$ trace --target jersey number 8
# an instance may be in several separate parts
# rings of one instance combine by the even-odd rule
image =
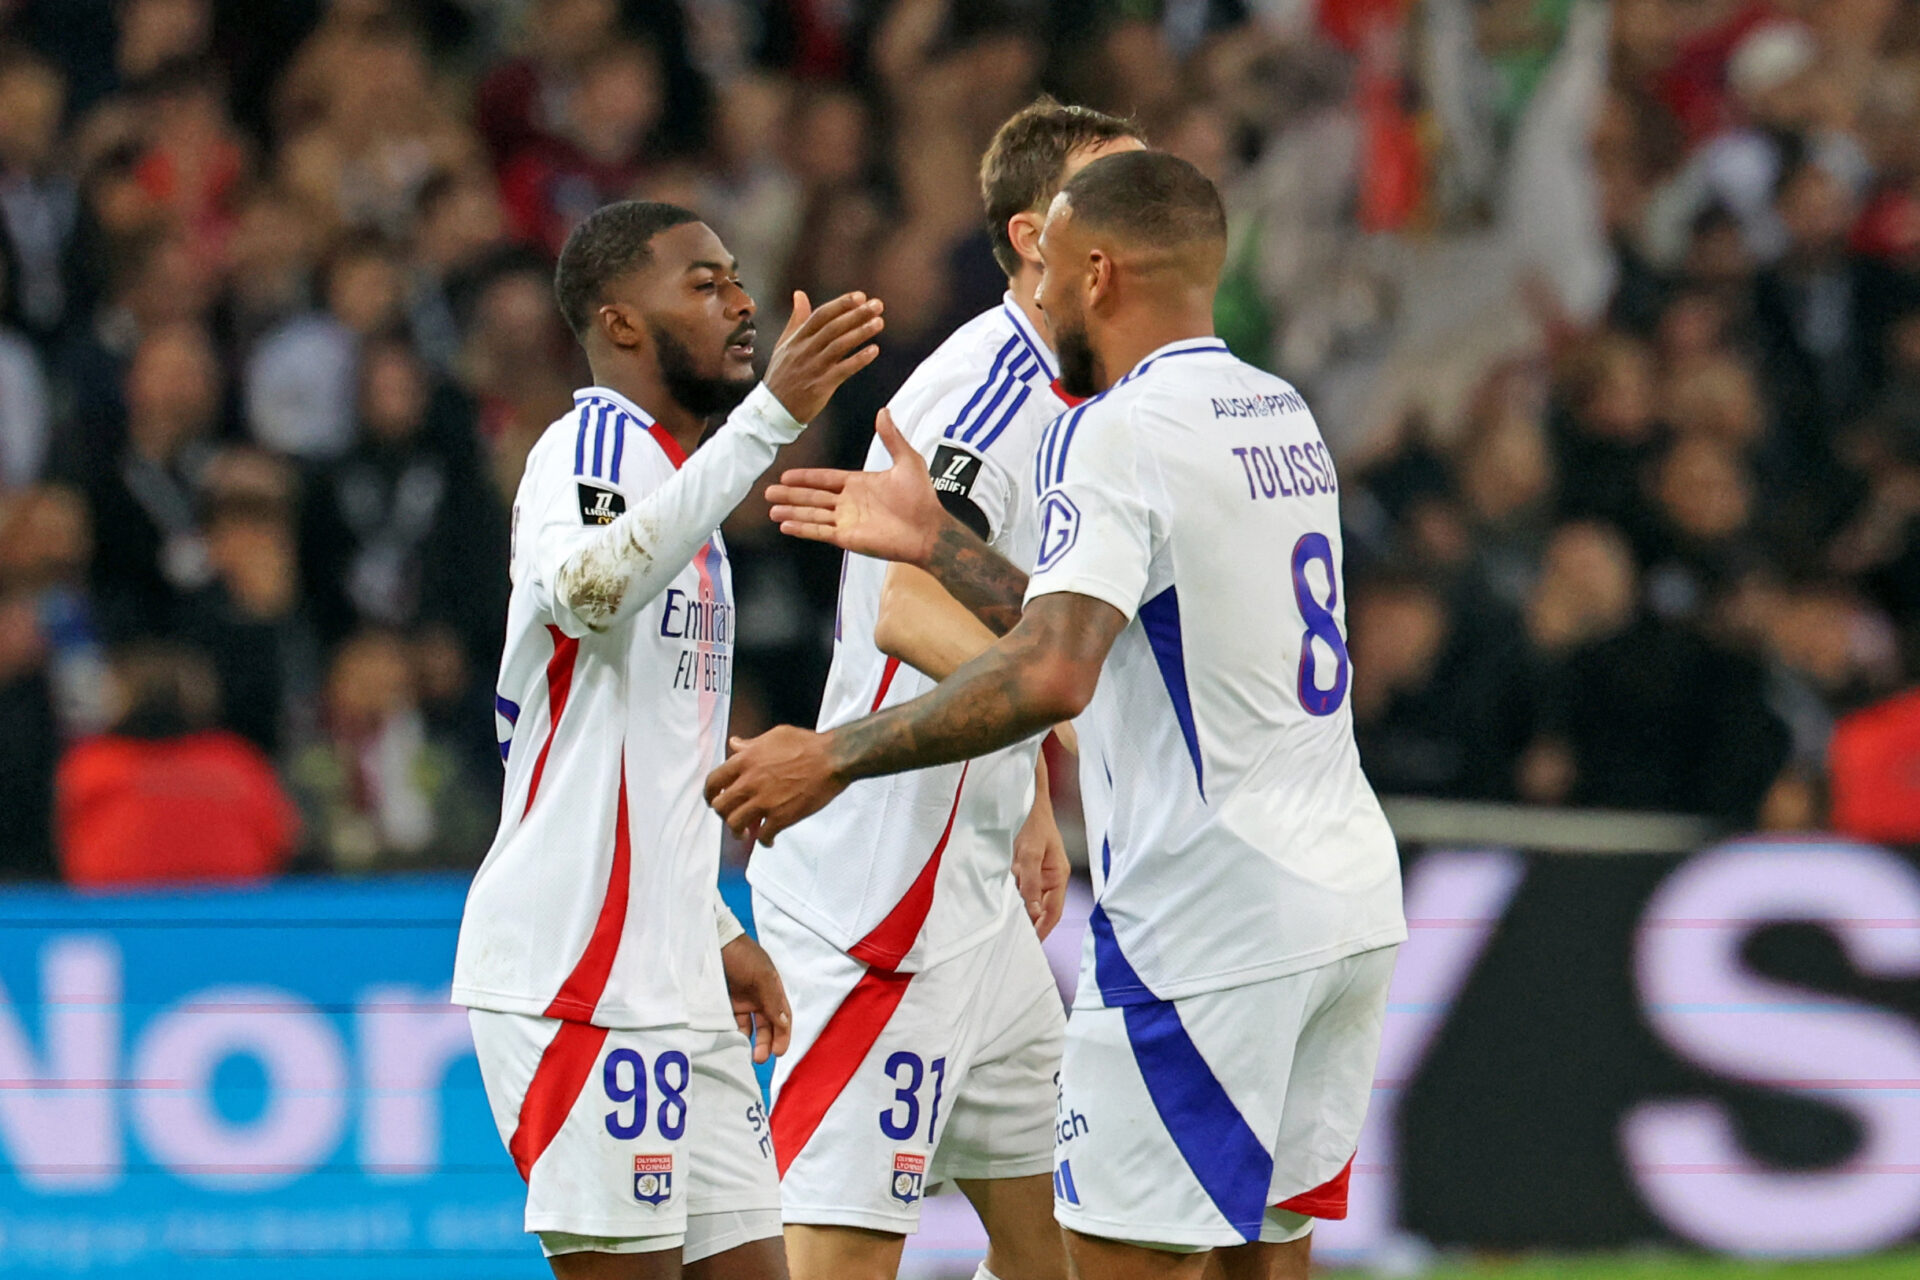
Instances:
[[[1312,716],[1326,716],[1335,712],[1344,700],[1349,683],[1350,663],[1347,647],[1333,611],[1338,605],[1338,583],[1330,542],[1324,534],[1312,531],[1299,539],[1291,556],[1291,572],[1296,602],[1306,626],[1301,645],[1297,687],[1300,705]],[[1331,685],[1324,688],[1319,683],[1315,640],[1319,640],[1333,655],[1335,664]],[[1317,561],[1324,566],[1326,577],[1326,599],[1323,605],[1317,598],[1306,572],[1308,565]]]

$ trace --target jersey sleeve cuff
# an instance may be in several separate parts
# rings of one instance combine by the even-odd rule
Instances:
[[[715,914],[719,946],[723,948],[746,934],[746,930],[721,898],[716,895],[715,902]]]
[[[1063,579],[1059,581],[1036,578],[1031,580],[1023,606],[1045,595],[1064,593],[1080,594],[1109,604],[1131,623],[1137,613],[1140,594],[1138,590],[1130,590],[1096,579]]]
[[[765,440],[777,446],[789,443],[800,435],[805,426],[790,413],[778,398],[763,382],[756,387],[728,418],[729,425],[759,439]]]

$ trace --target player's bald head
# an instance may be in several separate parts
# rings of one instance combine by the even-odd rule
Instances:
[[[1053,215],[1070,223],[1074,236],[1108,244],[1117,257],[1172,260],[1217,275],[1225,250],[1227,229],[1224,207],[1215,186],[1195,166],[1168,153],[1143,150],[1110,155],[1086,165],[1061,189]]]

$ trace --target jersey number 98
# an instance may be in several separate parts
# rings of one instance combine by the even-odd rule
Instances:
[[[1312,531],[1299,539],[1291,556],[1291,572],[1296,602],[1306,626],[1301,645],[1297,687],[1300,705],[1312,716],[1327,716],[1337,711],[1344,699],[1349,685],[1350,663],[1347,647],[1333,610],[1338,606],[1338,581],[1330,542],[1324,534]],[[1319,678],[1319,659],[1314,641],[1318,640],[1335,658],[1331,684],[1322,688]],[[1325,568],[1326,598],[1323,604],[1317,597],[1306,572],[1308,565],[1317,561]]]
[[[603,1065],[603,1086],[608,1100],[617,1106],[603,1118],[608,1134],[623,1141],[644,1133],[648,1118],[648,1086],[645,1062],[640,1054],[629,1048],[618,1048],[607,1055]],[[691,1081],[690,1061],[683,1052],[669,1051],[655,1056],[653,1079],[661,1099],[655,1119],[658,1136],[677,1141],[684,1133],[687,1116],[686,1092]],[[618,1108],[631,1102],[632,1114],[624,1117]]]

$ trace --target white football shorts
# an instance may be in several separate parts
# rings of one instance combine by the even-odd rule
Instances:
[[[948,1179],[978,1180],[1046,1175],[1052,1170],[1055,1099],[1065,1017],[1056,985],[1030,922],[1014,900],[999,931],[986,941],[929,969],[909,974],[868,968],[755,894],[757,936],[781,972],[794,1012],[792,1043],[773,1075],[772,1129],[781,1176],[781,1210],[787,1223],[845,1225],[903,1234],[918,1231],[922,1198]]]
[[[1360,953],[1312,970],[1170,1001],[1074,1010],[1069,1022],[1061,1078],[1054,1177],[1056,1219],[1082,1234],[1183,1251],[1296,1239],[1308,1233],[1315,1218],[1345,1218],[1348,1176],[1371,1096],[1396,946]]]
[[[547,1254],[582,1252],[632,1253],[681,1248],[688,1263],[782,1232],[772,1142],[746,1038],[737,1031],[714,1032],[675,1028],[620,1030],[517,1014],[470,1009],[470,1024],[483,1082],[498,1129],[528,1187],[525,1230],[539,1234]]]

